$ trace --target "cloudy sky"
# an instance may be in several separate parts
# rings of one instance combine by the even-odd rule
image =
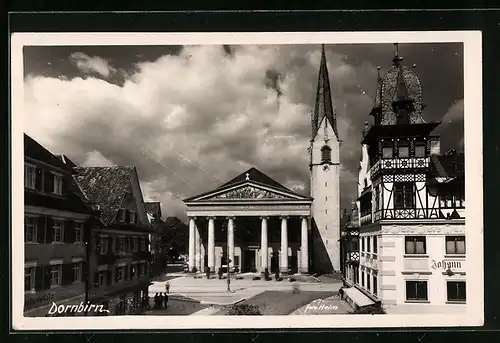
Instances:
[[[310,115],[314,105],[321,49],[318,45],[283,45],[281,46],[94,46],[24,47],[25,82],[25,132],[54,153],[65,153],[76,163],[89,166],[136,165],[146,200],[161,201],[164,215],[185,216],[182,199],[211,189],[253,166],[285,185],[299,192],[307,193],[309,178],[307,148],[311,133]],[[348,207],[351,199],[356,197],[361,131],[372,107],[376,83],[377,65],[384,74],[390,66],[394,49],[392,44],[325,45],[340,135],[342,172],[341,177],[342,206]],[[461,43],[434,44],[399,44],[399,51],[407,65],[416,64],[423,89],[425,121],[443,121],[436,132],[442,135],[442,151],[463,147],[463,49]]]

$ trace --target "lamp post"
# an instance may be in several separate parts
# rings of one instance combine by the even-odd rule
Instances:
[[[232,262],[229,258],[229,227],[227,227],[227,265],[227,291],[230,292],[230,263]],[[234,228],[233,229],[234,231]]]

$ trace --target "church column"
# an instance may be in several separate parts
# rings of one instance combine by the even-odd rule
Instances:
[[[215,218],[214,217],[210,217],[208,223],[208,267],[210,268],[211,272],[215,272],[215,243],[214,222]]]
[[[228,237],[227,235],[228,243],[228,259],[230,260],[229,265],[230,270],[232,270],[234,266],[234,217],[228,217]]]
[[[189,260],[188,264],[190,273],[195,265],[195,217],[191,217],[190,219],[189,217]]]
[[[280,266],[280,273],[285,274],[289,273],[288,272],[288,242],[287,225],[287,221],[288,217],[282,215],[281,220],[281,245]]]
[[[198,272],[200,272],[201,252],[200,246],[201,244],[199,229],[195,223],[195,266]]]
[[[261,271],[264,273],[267,267],[270,274],[272,272],[269,270],[268,259],[268,234],[267,225],[268,217],[260,217],[261,221]]]
[[[308,240],[308,218],[306,217],[302,217],[301,220],[301,247],[300,251],[301,255],[300,262],[301,260],[300,271],[302,273],[307,274],[309,271]]]

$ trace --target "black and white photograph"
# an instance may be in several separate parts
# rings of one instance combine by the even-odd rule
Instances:
[[[473,31],[440,32],[195,34],[15,34],[12,39],[12,154],[13,158],[12,297],[14,323],[17,329],[132,329],[444,326],[478,326],[483,321],[483,275],[481,34]],[[24,290],[20,287],[24,269]]]

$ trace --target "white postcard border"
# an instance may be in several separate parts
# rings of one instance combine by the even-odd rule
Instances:
[[[12,285],[11,291],[13,328],[17,330],[69,330],[73,331],[111,329],[121,330],[140,329],[150,330],[165,329],[222,329],[307,328],[355,328],[477,326],[484,324],[483,222],[482,85],[482,44],[480,31],[428,31],[422,32],[400,31],[396,32],[366,32],[264,33],[16,33],[11,36],[11,51],[12,119],[11,123],[12,193],[12,258]],[[467,282],[467,311],[460,315],[333,315],[299,316],[198,316],[192,320],[185,316],[135,316],[30,318],[23,316],[24,293],[23,282],[24,261],[23,236],[24,219],[23,150],[23,135],[24,129],[23,46],[28,45],[189,45],[234,44],[238,45],[321,44],[374,44],[395,42],[408,43],[464,42],[464,136],[466,179],[466,231],[468,248],[467,257],[467,279],[474,282]]]

